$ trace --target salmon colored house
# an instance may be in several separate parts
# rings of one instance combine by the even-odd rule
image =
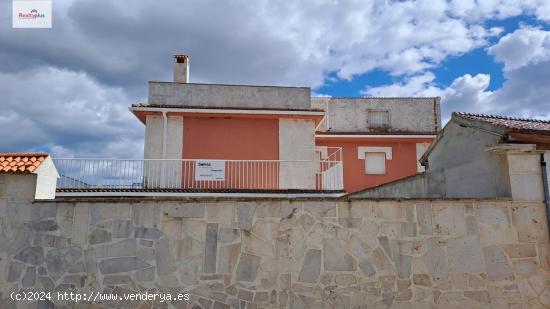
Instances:
[[[312,98],[312,106],[325,110],[326,116],[322,126],[317,129],[316,136],[316,144],[318,148],[327,147],[341,147],[343,151],[344,189],[349,193],[376,186],[424,171],[424,167],[420,165],[419,160],[435,137],[441,128],[440,109],[440,98]]]
[[[422,170],[417,161],[440,129],[439,98],[311,98],[311,89],[304,87],[286,87],[189,83],[189,56],[177,54],[174,58],[174,77],[172,82],[149,82],[148,102],[131,105],[130,110],[145,126],[144,159],[112,162],[91,162],[93,174],[82,176],[82,167],[72,161],[56,162],[69,182],[60,185],[61,190],[69,190],[76,186],[81,190],[117,190],[127,192],[164,192],[171,194],[266,194],[279,195],[298,194],[330,196],[339,196],[412,175]],[[111,177],[101,176],[103,172]],[[70,174],[74,170],[80,174]]]

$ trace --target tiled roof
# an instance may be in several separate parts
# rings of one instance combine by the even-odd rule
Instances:
[[[358,131],[360,132],[354,131],[316,131],[315,134],[318,135],[433,135],[438,134],[432,131],[431,132],[421,131]]]
[[[29,174],[34,172],[44,160],[48,157],[47,153],[38,152],[36,153],[0,153],[0,173],[21,174]]]
[[[538,134],[550,135],[550,121],[533,119],[527,119],[510,117],[493,115],[489,115],[466,113],[455,112],[453,115],[466,119],[484,122],[497,126],[505,128],[513,132],[521,133]]]
[[[302,109],[280,108],[270,108],[260,107],[256,108],[248,107],[227,107],[205,106],[190,106],[171,104],[153,104],[141,103],[131,104],[131,107],[159,108],[163,108],[186,109],[201,109],[224,110],[262,110],[285,111],[293,111],[316,112],[324,112],[320,109]]]

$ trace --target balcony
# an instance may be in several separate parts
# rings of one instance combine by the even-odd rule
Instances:
[[[334,148],[327,151],[323,159],[309,161],[301,160],[247,160],[149,159],[123,160],[119,159],[95,159],[61,158],[53,160],[60,175],[57,184],[58,195],[80,195],[84,193],[91,195],[135,195],[200,194],[232,193],[239,194],[286,194],[290,193],[311,194],[343,193],[343,169],[340,148]]]

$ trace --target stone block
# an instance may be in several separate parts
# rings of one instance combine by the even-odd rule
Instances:
[[[365,259],[358,264],[359,268],[365,275],[369,277],[373,277],[376,273],[376,271],[373,265],[369,260]]]
[[[147,261],[151,261],[155,259],[156,257],[155,251],[153,248],[147,247],[138,247],[136,253],[136,257],[137,257],[142,260]]]
[[[491,303],[490,302],[490,298],[489,293],[488,291],[464,291],[464,296],[467,298],[472,299],[480,303],[487,304]]]
[[[393,201],[380,201],[372,204],[373,217],[377,219],[387,220],[392,221],[404,221],[406,216],[405,209],[402,203],[400,203]]]
[[[97,258],[113,257],[132,256],[136,256],[136,239],[125,239],[118,242],[100,245],[95,248],[95,254]]]
[[[112,237],[111,233],[105,230],[95,228],[90,234],[88,238],[89,245],[93,245],[103,243],[110,242],[112,241]]]
[[[423,261],[425,265],[429,271],[434,281],[445,281],[448,277],[448,270],[447,257],[445,253],[441,248],[437,247],[433,247],[425,253],[423,257]]]
[[[54,231],[58,229],[58,225],[56,221],[54,220],[44,220],[42,221],[30,222],[28,227],[32,230],[39,232],[47,232]]]
[[[497,245],[494,245],[483,248],[487,278],[492,281],[496,281],[509,280],[513,279],[513,273],[511,268],[501,248]]]
[[[536,257],[537,255],[536,248],[534,244],[518,244],[516,245],[507,245],[502,248],[504,248],[504,252],[511,258],[521,258]]]
[[[267,241],[261,238],[260,238],[253,234],[246,235],[248,236],[243,236],[244,246],[246,251],[255,255],[269,257],[275,256],[275,253],[272,241]]]
[[[221,228],[219,229],[218,240],[219,242],[228,243],[230,243],[234,241],[238,238],[240,237],[240,231],[239,229],[229,228]]]
[[[103,285],[119,285],[132,284],[133,282],[132,278],[130,276],[124,275],[108,275],[103,277]]]
[[[112,258],[101,260],[99,263],[99,269],[102,274],[109,274],[126,272],[133,271],[150,267],[151,265],[142,261],[135,257],[118,257],[116,258]]]
[[[428,203],[420,203],[416,205],[416,218],[418,222],[418,233],[421,235],[432,235],[433,231],[432,218],[432,205]]]
[[[545,212],[545,207],[543,203],[514,203],[512,206],[512,222],[518,232],[518,238],[519,242],[535,242],[538,240],[546,240],[548,237],[548,232],[545,220],[546,215]]]
[[[498,224],[507,225],[509,224],[508,209],[508,205],[500,203],[499,204],[487,203],[482,203],[477,205],[477,210],[476,208],[478,214],[479,222],[485,224]]]
[[[334,238],[326,238],[323,242],[324,266],[324,270],[329,271],[352,271],[357,269],[357,263],[353,257],[345,251],[339,240]]]
[[[132,226],[131,221],[127,220],[114,220],[112,224],[113,224],[112,229],[112,237],[115,238],[125,238],[129,237],[131,232]]]
[[[235,221],[235,202],[229,201],[225,202],[218,202],[206,203],[206,216],[207,220],[212,221],[226,222],[229,223]]]
[[[155,276],[155,267],[151,267],[147,268],[136,271],[136,278],[138,281],[139,282],[150,282],[154,280]]]
[[[208,223],[207,225],[206,234],[205,251],[204,264],[203,271],[207,273],[216,273],[216,264],[218,237],[218,223]]]
[[[85,264],[81,261],[69,266],[68,271],[70,273],[81,273],[86,272]]]
[[[253,224],[256,207],[256,203],[252,202],[248,203],[241,202],[237,204],[237,223],[239,228],[245,230],[249,230],[252,228]]]
[[[88,232],[90,221],[90,208],[88,204],[84,203],[80,203],[75,206],[74,215],[72,229],[72,243],[75,244],[86,245],[88,238]]]
[[[160,230],[156,228],[136,227],[134,231],[134,236],[135,238],[154,239],[160,239],[163,235],[163,234]]]
[[[515,270],[515,274],[518,276],[523,277],[527,277],[536,272],[540,270],[537,265],[536,261],[535,261],[531,259],[525,259],[523,260],[518,260],[513,262],[513,266]]]
[[[306,233],[310,231],[312,226],[315,224],[315,219],[310,215],[306,213],[306,214],[301,215],[298,220],[299,224],[301,225],[303,229]]]
[[[450,271],[463,272],[481,272],[483,268],[482,264],[481,247],[478,236],[469,235],[458,238],[449,240],[448,243],[449,265]]]
[[[464,210],[464,205],[460,203],[450,203],[447,202],[443,203],[435,203],[432,205],[433,217],[433,222],[434,226],[435,234],[440,235],[446,235],[461,236],[466,234],[466,226]]]
[[[217,268],[217,273],[233,273],[239,256],[241,247],[240,243],[235,244],[221,247],[220,247],[218,251]]]
[[[314,202],[304,202],[302,206],[304,211],[309,213],[315,217],[318,218],[332,217],[336,217],[336,203],[331,201],[316,201]]]
[[[251,282],[255,280],[257,275],[261,259],[260,257],[245,253],[243,253],[238,264],[236,272],[236,279],[239,281]]]
[[[185,220],[182,222],[182,226],[183,234],[187,237],[189,237],[199,241],[204,242],[205,241],[206,229],[206,224],[204,221],[192,220]]]
[[[123,203],[118,203],[115,205],[106,203],[104,204],[92,204],[90,207],[90,223],[93,225],[106,221],[111,220],[125,220],[130,218],[131,214],[131,210],[130,205]]]
[[[411,256],[396,254],[393,259],[398,275],[399,279],[406,279],[410,277],[411,271],[412,262],[412,258]]]
[[[413,277],[413,283],[416,285],[429,287],[431,286],[431,282],[430,278],[428,274],[414,274]]]
[[[277,218],[277,219],[281,218],[282,211],[281,207],[281,203],[277,201],[271,201],[269,202],[260,202],[257,206],[256,212],[256,216],[259,218]]]
[[[158,241],[156,248],[156,260],[157,272],[160,274],[168,274],[174,271],[174,267],[170,247],[170,243],[168,239],[163,239]]]
[[[176,218],[205,218],[205,204],[201,203],[185,203],[179,204],[171,204],[163,206],[163,212],[165,216]]]
[[[132,205],[132,216],[131,218],[134,226],[153,228],[159,228],[161,219],[161,211],[162,209],[160,204],[147,204],[136,204]]]
[[[513,228],[509,228],[506,226],[499,225],[495,226],[486,226],[482,225],[479,232],[482,245],[486,246],[490,245],[505,244],[514,243],[518,241],[517,235],[518,235],[517,231]]]
[[[381,248],[377,248],[372,252],[372,256],[370,260],[374,265],[376,268],[378,276],[379,275],[389,274],[393,274],[394,273],[394,269],[393,265],[389,259]]]
[[[298,279],[299,282],[314,283],[316,282],[320,274],[321,264],[321,250],[311,249],[307,251],[307,252],[304,260],[302,266]]]
[[[11,263],[10,261],[8,273],[7,282],[17,282],[21,276],[21,275],[25,269],[25,264],[20,262],[14,261],[12,261]]]
[[[19,253],[15,255],[14,259],[20,261],[24,262],[29,264],[38,266],[42,264],[44,260],[44,249],[41,247],[27,247],[19,252]]]
[[[60,248],[67,246],[67,239],[63,237],[47,234],[35,234],[34,240],[33,241],[33,245],[36,246]]]

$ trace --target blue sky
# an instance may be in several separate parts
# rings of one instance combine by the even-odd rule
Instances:
[[[147,81],[152,80],[171,81],[171,56],[182,52],[191,56],[191,82],[266,85],[309,86],[315,94],[347,97],[370,96],[438,96],[442,98],[442,113],[444,121],[455,111],[550,119],[550,22],[550,0],[417,0],[399,1],[377,0],[303,1],[239,0],[224,2],[209,0],[164,1],[142,0],[130,6],[118,0],[54,0],[52,29],[11,29],[11,1],[0,1],[0,90],[4,112],[0,116],[0,151],[48,150],[58,156],[142,157],[144,127],[128,110],[129,104],[147,101]]]
[[[448,87],[457,78],[467,74],[473,75],[482,74],[488,74],[492,77],[487,91],[493,91],[501,88],[505,80],[503,72],[504,64],[496,61],[495,58],[487,53],[487,45],[465,53],[460,55],[450,56],[432,70],[436,77],[433,82],[440,87]],[[323,85],[314,89],[315,93],[334,96],[349,97],[361,97],[365,95],[360,92],[366,87],[377,87],[390,84],[402,82],[406,76],[392,76],[390,72],[382,70],[373,70],[373,71],[346,79],[338,78],[334,72],[329,73]],[[526,14],[500,20],[496,19],[489,20],[485,22],[487,28],[497,27],[502,28],[501,36],[490,38],[487,42],[495,44],[498,38],[515,31],[525,25],[538,27],[545,30],[550,29],[550,24],[546,22],[538,20],[533,16]]]

